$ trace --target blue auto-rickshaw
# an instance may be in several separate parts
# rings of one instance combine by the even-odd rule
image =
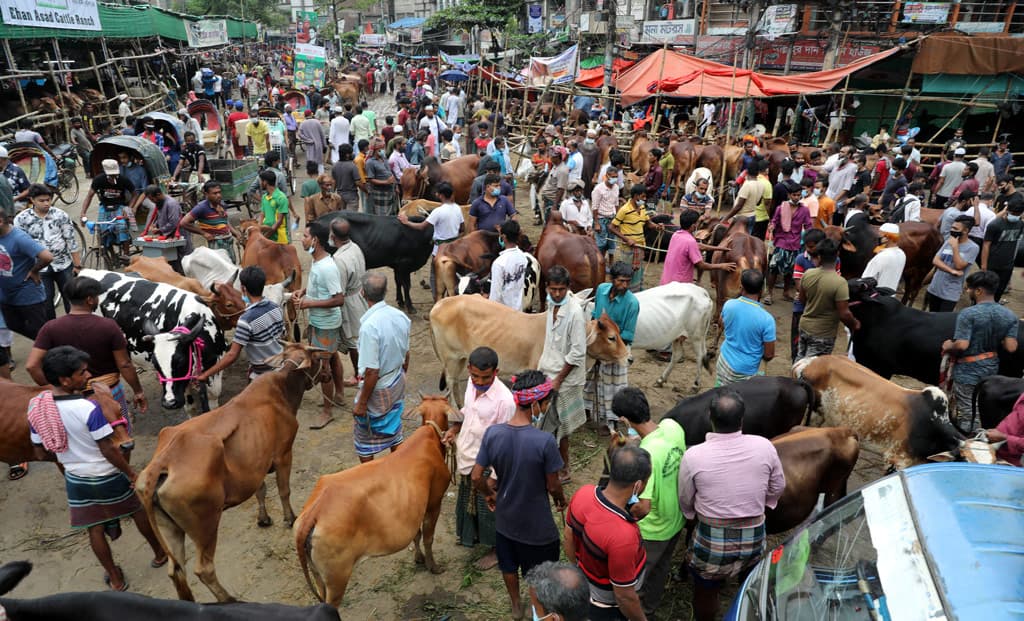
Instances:
[[[916,466],[873,482],[842,499],[765,556],[744,581],[725,621],[796,621],[845,620],[878,621],[1004,620],[1024,618],[1024,469],[1010,466],[951,463]]]

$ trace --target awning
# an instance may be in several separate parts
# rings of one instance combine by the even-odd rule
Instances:
[[[936,74],[922,76],[922,94],[951,94],[958,95],[969,94],[973,96],[977,95],[979,101],[1003,100],[1005,96],[1013,98],[1024,92],[1024,79],[1013,74],[991,75],[959,75]]]
[[[387,29],[395,29],[412,28],[420,26],[426,22],[426,18],[414,17],[407,17],[398,20],[386,26]]]
[[[921,42],[921,46],[913,61],[912,72],[920,74],[993,75],[1002,73],[1024,72],[1024,39],[1001,36],[974,35],[970,36],[947,35],[932,35]]]
[[[805,94],[831,90],[847,75],[896,54],[903,48],[895,47],[879,53],[864,57],[842,68],[824,71],[783,76],[763,74],[739,69],[670,50],[663,49],[653,53],[620,75],[616,82],[623,105],[632,105],[658,93],[673,97],[737,98]]]
[[[603,64],[589,69],[582,69],[582,63],[576,79],[576,83],[581,86],[589,88],[599,88],[603,86],[604,82],[604,69]],[[613,60],[613,84],[621,72],[635,64],[635,62],[617,58]]]

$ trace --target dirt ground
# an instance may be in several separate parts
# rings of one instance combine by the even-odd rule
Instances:
[[[469,549],[457,545],[454,536],[455,486],[447,492],[433,550],[445,573],[435,576],[413,563],[411,550],[382,558],[363,559],[358,565],[340,612],[344,619],[496,619],[510,616],[507,597],[498,570],[478,572],[473,564],[485,551],[481,548]],[[33,464],[27,477],[17,482],[0,481],[0,562],[24,559],[34,562],[34,572],[11,594],[16,597],[32,597],[67,591],[103,590],[103,573],[90,550],[86,534],[69,529],[65,494],[58,470],[50,464]],[[306,605],[314,602],[298,567],[291,530],[280,524],[281,509],[272,479],[268,485],[268,507],[276,524],[266,530],[256,527],[254,499],[224,513],[220,527],[216,566],[221,581],[234,596],[247,601]],[[336,414],[336,421],[321,431],[307,429],[319,406],[320,396],[316,389],[307,393],[298,415],[300,426],[295,443],[292,481],[294,510],[298,513],[319,476],[354,466],[358,461],[353,451],[351,405]],[[176,596],[165,569],[150,569],[151,554],[133,525],[127,524],[124,536],[111,547],[134,592],[164,598]],[[687,347],[685,361],[677,367],[665,388],[653,387],[663,365],[644,352],[636,352],[629,381],[645,391],[658,417],[688,393],[695,371],[692,351]],[[437,386],[439,367],[432,350],[426,317],[430,307],[430,292],[414,284],[413,297],[417,311],[412,324],[409,394],[414,405],[417,388],[426,392]],[[156,378],[150,366],[139,364],[151,410],[137,417],[134,465],[140,469],[153,453],[159,428],[184,421],[184,412],[161,412]],[[583,429],[572,438],[573,483],[566,490],[570,493],[580,485],[597,481],[602,463],[600,455],[604,448],[593,432]],[[659,619],[690,619],[690,584],[670,583],[659,615]],[[877,453],[864,449],[849,489],[853,490],[882,475],[882,468]],[[767,307],[775,317],[781,340],[788,338],[791,307],[777,293],[775,306]],[[246,386],[241,362],[226,373],[223,403]],[[780,346],[777,358],[768,365],[769,375],[789,374],[788,343]],[[531,225],[524,192],[519,192],[521,221],[533,241],[539,239],[539,230]],[[213,597],[191,572],[193,547],[189,544],[189,581],[199,600],[210,601]],[[25,360],[30,342],[16,336],[14,354],[19,363]],[[661,265],[651,265],[645,280],[650,287],[657,283]],[[32,383],[20,365],[13,376],[17,382]],[[1011,309],[1020,313],[1019,297],[1012,293]],[[731,587],[722,601],[723,612],[736,588]],[[428,275],[426,267],[414,276],[415,284]],[[713,380],[705,371],[702,384],[706,390]],[[1022,284],[1015,277],[1013,287],[1020,292]],[[407,433],[415,427],[415,422],[406,422]],[[389,301],[395,295],[389,284]],[[350,404],[353,392],[344,395]],[[505,377],[516,369],[505,369]]]

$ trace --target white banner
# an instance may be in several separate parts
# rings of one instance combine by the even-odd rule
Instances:
[[[382,47],[386,44],[385,35],[381,34],[361,34],[359,37],[358,43],[363,46]]]
[[[691,19],[687,20],[644,21],[641,42],[648,43],[693,44],[696,20]]]
[[[528,18],[528,25],[527,30],[529,34],[540,33],[543,29],[543,4],[527,4]]]
[[[576,78],[578,59],[578,45],[574,45],[555,57],[531,57],[528,72],[529,83],[534,86],[544,86],[549,83],[556,84],[570,82]]]
[[[8,25],[13,25],[62,29],[87,30],[99,31],[103,28],[100,22],[96,0],[0,0],[0,10],[2,10],[2,21]]]
[[[294,50],[296,56],[304,56],[314,58],[326,58],[326,49],[327,48],[315,45],[295,43]]]
[[[226,20],[208,20],[192,21],[185,19],[184,22],[188,44],[192,47],[205,47],[228,44],[228,37]]]
[[[759,25],[759,34],[770,40],[786,34],[791,34],[797,31],[797,18],[798,6],[795,4],[785,4],[781,5],[774,5],[766,7]]]
[[[904,15],[902,21],[904,23],[939,24],[946,23],[952,2],[906,2],[903,7]]]

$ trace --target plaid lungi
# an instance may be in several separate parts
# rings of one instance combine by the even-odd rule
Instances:
[[[469,475],[460,475],[456,508],[456,535],[460,544],[469,547],[479,544],[494,547],[496,543],[496,524],[495,513],[487,507],[485,497],[474,489]],[[489,475],[485,470],[485,477]]]
[[[367,457],[399,445],[404,439],[401,419],[404,408],[405,376],[404,372],[389,386],[376,388],[369,398],[367,417],[356,416],[353,431],[353,439],[357,455]]]
[[[765,529],[763,516],[735,519],[716,519],[698,515],[698,521],[687,560],[692,571],[705,580],[723,580],[737,575],[757,562],[765,549]]]
[[[567,386],[563,384],[559,391],[556,404],[559,418],[559,425],[556,436],[557,441],[568,436],[586,422],[586,415],[584,403],[584,386]]]
[[[794,270],[795,261],[799,253],[799,250],[791,250],[775,247],[769,261],[769,270],[779,275],[786,277],[791,276]]]
[[[612,412],[612,400],[617,392],[628,385],[628,363],[596,361],[584,389],[584,397],[586,408],[600,425],[604,421],[616,422],[619,417]]]
[[[127,477],[121,472],[99,477],[80,477],[65,471],[66,490],[69,504],[71,526],[75,528],[85,528],[118,519],[130,516],[141,509],[141,505]]]
[[[834,349],[836,337],[819,337],[810,335],[800,329],[797,354],[794,362],[806,358],[824,355],[831,355]]]
[[[375,186],[371,186],[368,192],[369,212],[370,214],[386,216],[396,215],[397,211],[396,200],[396,194],[393,188],[389,186],[384,189],[379,189]]]
[[[621,261],[631,265],[634,271],[630,284],[629,289],[634,292],[640,291],[643,284],[644,268],[643,264],[644,252],[640,245],[631,247],[623,242],[619,242],[615,249],[614,261]]]
[[[975,385],[969,385],[954,381],[952,384],[952,396],[955,400],[956,419],[955,423],[964,434],[972,434],[974,431],[974,416],[972,404]]]
[[[754,376],[737,373],[724,359],[724,357],[719,351],[716,364],[716,377],[714,386],[717,387],[727,386],[734,383],[749,379]]]

